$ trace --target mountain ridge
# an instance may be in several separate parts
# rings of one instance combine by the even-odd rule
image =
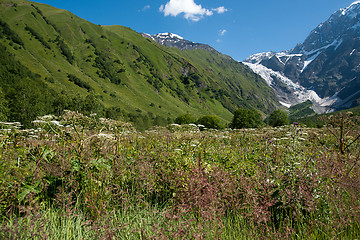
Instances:
[[[360,84],[359,74],[360,70],[360,1],[355,1],[351,5],[344,9],[340,9],[334,13],[324,22],[319,24],[308,36],[303,43],[298,44],[293,48],[279,53],[271,52],[255,54],[244,60],[250,68],[259,73],[259,65],[265,66],[268,72],[271,70],[281,74],[284,77],[304,88],[304,91],[313,91],[318,95],[319,99],[313,101],[323,107],[321,111],[331,111],[339,109],[354,107],[360,104],[360,96],[358,91]],[[288,85],[287,88],[290,95],[294,92],[293,86]],[[285,102],[291,105],[298,103],[300,99]],[[274,90],[279,91],[275,86]],[[286,96],[284,100],[291,96]],[[351,99],[348,95],[352,95]]]
[[[206,44],[192,42],[192,41],[187,40],[180,36],[176,34],[167,32],[168,33],[160,33],[153,35],[152,35],[145,33],[140,33],[143,37],[151,39],[156,42],[164,46],[169,47],[175,47],[183,51],[187,50],[204,49],[214,53],[225,55],[217,51],[212,47]]]
[[[231,120],[233,111],[240,107],[257,109],[265,115],[278,107],[277,97],[261,78],[239,63],[224,55],[201,49],[182,51],[175,48],[168,48],[142,36],[129,28],[120,26],[99,26],[82,19],[67,11],[54,8],[48,5],[20,0],[5,0],[0,3],[1,20],[4,24],[0,26],[0,44],[6,47],[0,57],[11,56],[21,65],[38,76],[37,80],[53,93],[48,95],[60,97],[51,99],[52,103],[41,111],[31,110],[37,114],[53,113],[56,105],[89,113],[99,111],[106,116],[136,121],[140,118],[143,125],[150,126],[149,122],[165,124],[183,113],[190,113],[197,117],[204,115],[218,115],[225,123]],[[13,87],[10,82],[0,83],[5,99],[13,101],[10,94]],[[13,116],[7,115],[8,120],[16,120]],[[6,71],[12,70],[1,69],[6,76]],[[58,105],[56,101],[61,101],[63,105]],[[22,44],[16,42],[20,39]],[[18,111],[14,108],[10,111]]]

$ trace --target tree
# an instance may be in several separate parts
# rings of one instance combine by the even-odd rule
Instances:
[[[194,123],[196,122],[194,117],[190,113],[186,113],[186,114],[181,115],[176,118],[175,121],[176,124],[187,124]]]
[[[262,124],[263,122],[261,115],[255,110],[241,109],[239,109],[235,111],[233,119],[231,125],[232,128],[240,129],[243,128],[255,128]]]
[[[276,110],[274,111],[273,111],[266,121],[267,121],[270,126],[274,127],[281,126],[289,124],[288,114],[287,113],[280,110]]]
[[[7,107],[8,103],[2,90],[0,86],[0,121],[7,121],[7,117],[9,110]]]
[[[221,126],[220,119],[216,116],[211,115],[207,115],[202,117],[197,120],[197,124],[199,124],[203,125],[207,128],[215,129],[219,129],[223,128]]]

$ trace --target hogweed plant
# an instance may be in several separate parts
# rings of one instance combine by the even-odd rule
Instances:
[[[253,238],[260,239],[354,239],[359,238],[360,207],[360,170],[358,165],[359,153],[359,134],[355,117],[335,122],[322,129],[312,129],[296,124],[283,127],[216,131],[200,129],[197,125],[159,127],[143,132],[136,132],[130,124],[66,111],[62,116],[44,116],[34,122],[34,129],[22,129],[5,123],[0,134],[0,207],[1,214],[0,238],[5,239],[245,239]]]

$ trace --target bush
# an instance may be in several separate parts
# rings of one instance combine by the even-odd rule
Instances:
[[[254,110],[243,109],[239,109],[235,111],[233,119],[231,124],[231,128],[236,128],[238,129],[243,128],[255,128],[262,124],[263,122],[261,115],[256,111]]]
[[[288,114],[287,113],[280,110],[277,110],[273,111],[266,121],[270,126],[274,127],[281,126],[289,124]]]
[[[93,90],[93,89],[88,83],[83,81],[76,76],[72,74],[68,74],[68,77],[69,81],[73,82],[76,85],[82,88],[88,89],[86,90],[89,91]]]
[[[176,118],[175,121],[176,124],[187,124],[194,123],[196,122],[194,117],[190,113],[186,113],[186,114],[181,115]]]
[[[8,107],[8,102],[0,86],[0,121],[5,121],[7,120],[8,110],[9,112],[7,105]]]
[[[209,116],[204,116],[200,118],[197,120],[197,124],[199,124],[203,125],[207,128],[212,129],[220,129],[222,128],[220,123],[220,119],[216,116],[208,115]]]

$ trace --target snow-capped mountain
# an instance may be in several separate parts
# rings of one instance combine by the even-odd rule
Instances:
[[[274,52],[261,53],[253,55],[243,61],[248,66],[255,72],[266,78],[267,82],[273,88],[280,98],[284,105],[292,105],[308,99],[324,107],[323,110],[346,108],[354,106],[360,105],[360,1],[356,1],[348,7],[339,10],[330,16],[328,20],[318,25],[309,35],[303,43],[299,44],[292,49],[278,53]]]
[[[182,37],[176,34],[172,33],[160,33],[155,35],[151,35],[146,33],[141,33],[143,37],[151,39],[158,43],[168,47],[175,47],[180,49],[181,50],[182,50],[204,49],[212,52],[216,52],[217,51],[208,45],[199,43],[195,43],[185,39]]]

